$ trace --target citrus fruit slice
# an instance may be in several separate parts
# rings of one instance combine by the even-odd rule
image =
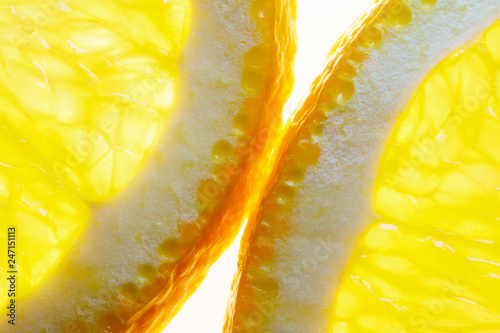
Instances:
[[[377,2],[334,46],[327,65],[294,115],[277,150],[284,154],[259,213],[251,218],[243,241],[239,267],[228,308],[225,327],[227,332],[495,332],[500,329],[498,230],[499,128],[498,80],[500,33],[500,3],[496,1],[390,1]]]
[[[291,69],[295,47],[294,30],[294,3],[290,1],[207,1],[203,0],[147,1],[132,0],[52,1],[5,1],[0,6],[1,37],[0,100],[0,245],[6,253],[0,264],[0,303],[9,316],[0,326],[1,332],[155,332],[165,326],[200,283],[209,267],[233,240],[249,212],[259,203],[270,170],[265,168],[273,156],[270,152],[282,128],[281,109],[292,85]]]

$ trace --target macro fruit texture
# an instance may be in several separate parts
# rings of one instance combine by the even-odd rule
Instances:
[[[162,329],[201,282],[208,269],[235,237],[246,217],[260,201],[274,155],[272,151],[281,130],[281,110],[293,83],[291,69],[295,47],[294,23],[295,7],[293,0],[212,1],[198,0],[156,1],[103,0],[95,1],[8,1],[0,4],[1,37],[0,112],[0,247],[7,249],[7,228],[15,228],[15,257],[17,304],[16,327],[1,321],[0,332],[156,332]],[[7,295],[8,262],[1,261],[1,307],[11,301]]]
[[[225,332],[497,332],[500,328],[498,233],[498,113],[498,58],[500,6],[499,1],[390,0],[378,2],[334,45],[326,67],[292,117],[276,150],[282,154],[259,212],[251,217],[243,240],[239,266],[228,307],[225,326]]]

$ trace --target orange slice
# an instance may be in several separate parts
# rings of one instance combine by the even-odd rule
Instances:
[[[0,19],[2,32],[0,82],[0,246],[6,251],[10,245],[13,263],[2,259],[0,266],[0,302],[3,307],[15,302],[15,326],[5,320],[0,323],[1,332],[156,332],[163,328],[197,287],[212,264],[235,237],[247,215],[259,203],[270,170],[264,168],[275,157],[270,153],[280,131],[282,106],[291,88],[291,70],[295,45],[294,32],[294,5],[292,1],[224,1],[187,0],[165,1],[98,0],[44,1],[8,1],[0,5]],[[11,274],[15,275],[15,295],[8,295]]]
[[[498,233],[498,130],[499,98],[497,85],[500,5],[497,1],[389,1],[375,4],[334,47],[325,70],[317,79],[291,121],[278,149],[284,153],[259,213],[251,217],[242,246],[240,267],[233,286],[233,296],[229,304],[225,330],[231,332],[497,332],[500,327]]]

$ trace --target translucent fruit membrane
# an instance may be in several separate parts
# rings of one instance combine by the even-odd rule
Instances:
[[[44,277],[62,255],[70,248],[72,241],[83,229],[89,218],[88,201],[103,201],[121,191],[143,165],[148,154],[158,137],[173,102],[177,75],[176,57],[182,45],[187,4],[183,1],[95,0],[39,1],[0,1],[0,243],[7,249],[7,227],[16,227],[16,266],[20,296],[24,295]],[[0,305],[7,299],[6,284],[7,260],[0,260]]]
[[[333,333],[381,332],[500,332],[500,69],[500,20],[479,38],[450,55],[432,70],[419,87],[401,116],[384,152],[378,172],[375,194],[375,210],[378,216],[358,242],[347,266],[337,295]]]

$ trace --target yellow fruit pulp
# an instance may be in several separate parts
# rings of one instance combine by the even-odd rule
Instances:
[[[0,243],[3,252],[7,253],[7,228],[16,228],[14,253],[15,261],[8,262],[6,257],[0,261],[0,305],[7,301],[8,271],[17,271],[17,297],[24,295],[43,279],[62,255],[70,249],[72,242],[85,227],[90,213],[88,201],[104,201],[122,190],[143,165],[148,154],[158,137],[173,102],[177,75],[177,57],[185,36],[185,23],[188,10],[187,0],[168,1],[124,0],[80,0],[54,1],[37,0],[33,1],[8,1],[0,3]]]
[[[383,154],[375,186],[375,211],[378,217],[359,240],[344,273],[337,297],[333,333],[357,332],[500,332],[500,119],[500,87],[498,83],[500,72],[500,21],[498,21],[479,38],[450,55],[434,68],[419,87],[401,116]]]

